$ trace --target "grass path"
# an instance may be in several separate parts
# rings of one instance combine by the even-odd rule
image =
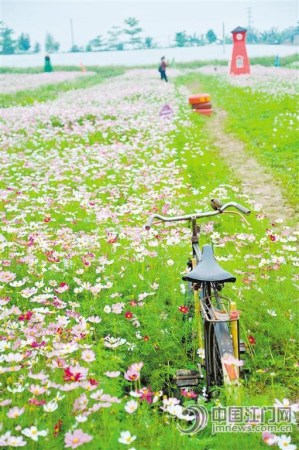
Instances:
[[[287,204],[287,200],[284,197],[279,186],[274,180],[272,176],[253,156],[249,156],[244,147],[243,143],[237,139],[231,134],[226,132],[224,128],[227,113],[223,110],[217,109],[216,113],[212,116],[210,121],[207,121],[207,128],[222,156],[225,160],[233,169],[236,173],[236,176],[242,181],[242,185],[245,193],[251,197],[257,202],[261,204],[264,212],[270,219],[275,220],[281,217],[295,218],[292,208]]]

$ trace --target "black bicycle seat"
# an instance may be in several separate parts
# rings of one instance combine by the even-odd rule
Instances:
[[[212,282],[235,282],[236,278],[231,274],[223,269],[216,261],[213,253],[213,249],[211,245],[204,245],[202,251],[202,258],[194,269],[183,276],[183,280],[194,282],[205,282],[203,281]]]

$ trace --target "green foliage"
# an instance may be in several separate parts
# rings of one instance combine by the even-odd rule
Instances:
[[[211,29],[209,29],[206,34],[206,38],[209,44],[213,43],[217,41],[217,37],[213,30]]]
[[[14,54],[16,49],[16,42],[13,38],[14,31],[6,26],[3,21],[2,23],[0,20],[0,54],[7,55]]]
[[[297,176],[299,172],[299,162],[297,156],[298,136],[290,131],[293,123],[296,119],[296,106],[298,102],[298,96],[290,96],[286,95],[272,97],[268,94],[246,88],[234,87],[225,82],[221,81],[215,76],[205,76],[197,74],[188,76],[182,80],[196,90],[200,84],[200,89],[211,93],[215,110],[220,107],[228,111],[228,116],[226,129],[234,134],[245,143],[249,154],[253,154],[261,164],[269,168],[282,188],[289,203],[297,210],[298,206],[298,201],[297,197],[298,189]]]
[[[128,44],[133,48],[140,48],[141,46],[141,40],[140,33],[142,32],[142,28],[139,25],[139,20],[133,17],[130,17],[125,20],[125,25],[126,23],[127,27],[123,29],[124,34],[128,34],[129,38]]]
[[[29,34],[21,33],[21,34],[18,38],[18,48],[20,51],[25,52],[29,50],[31,46],[30,39],[30,38]]]
[[[60,43],[56,41],[55,40],[53,36],[49,33],[46,34],[45,42],[45,46],[46,52],[53,53],[57,52],[58,51],[60,47]]]
[[[175,39],[176,45],[178,47],[185,47],[188,41],[188,39],[187,35],[185,31],[181,32],[177,32],[175,35]]]

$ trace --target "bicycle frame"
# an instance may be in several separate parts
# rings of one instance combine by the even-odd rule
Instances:
[[[188,283],[192,284],[195,312],[195,316],[198,339],[198,344],[200,349],[205,348],[206,356],[206,365],[207,381],[208,389],[211,385],[209,382],[209,369],[214,378],[212,384],[218,385],[217,371],[215,368],[207,367],[210,363],[215,364],[217,359],[222,366],[221,371],[224,384],[239,380],[239,369],[233,360],[239,360],[239,339],[238,316],[235,303],[229,301],[229,307],[223,314],[223,305],[218,291],[225,281],[235,281],[234,277],[226,271],[222,272],[222,277],[217,274],[214,281],[207,281],[214,278],[201,278],[202,272],[199,276],[200,268],[198,273],[189,278]],[[158,215],[153,215],[147,220],[146,229],[150,229],[154,219],[164,222],[191,221],[192,235],[191,239],[192,245],[192,271],[202,260],[202,254],[199,244],[199,239],[200,227],[198,227],[196,220],[200,218],[210,217],[218,214],[229,213],[237,214],[248,223],[238,211],[225,211],[228,207],[232,206],[244,214],[250,214],[250,210],[235,202],[230,202],[222,206],[218,200],[212,198],[211,203],[214,211],[208,212],[198,212],[194,214],[172,217],[166,217]],[[212,299],[216,299],[216,308],[213,306]],[[228,323],[231,323],[231,337]],[[225,275],[231,276],[225,279]]]

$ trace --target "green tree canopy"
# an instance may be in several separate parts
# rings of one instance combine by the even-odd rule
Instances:
[[[142,47],[142,43],[140,33],[142,32],[142,28],[139,26],[139,22],[136,18],[130,17],[125,20],[125,24],[127,25],[127,28],[124,28],[123,32],[129,36],[129,39],[128,44],[132,46],[134,48]]]
[[[177,32],[175,35],[175,38],[176,46],[180,47],[184,47],[186,46],[188,42],[188,38],[185,31],[181,32]]]
[[[59,50],[60,44],[56,41],[54,40],[53,36],[49,33],[46,34],[45,44],[45,48],[47,52],[51,53],[56,52]]]
[[[209,29],[206,34],[206,38],[209,43],[212,43],[217,41],[217,37],[213,30],[211,29]]]
[[[21,34],[18,38],[18,49],[25,52],[29,50],[31,46],[30,39],[30,38],[29,34],[21,33]]]
[[[103,37],[100,35],[97,36],[97,37],[90,41],[88,45],[91,46],[91,49],[96,51],[100,51],[103,50],[105,44],[104,43]]]
[[[33,52],[35,53],[39,53],[41,51],[41,47],[39,43],[37,41],[34,45]]]
[[[117,26],[113,26],[111,30],[108,31],[108,43],[107,41],[108,49],[111,50],[123,50],[124,48],[124,44],[125,44],[121,39],[121,35],[123,34],[123,30],[119,27]]]
[[[4,55],[8,55],[16,53],[15,52],[16,46],[16,42],[13,38],[12,36],[14,33],[14,31],[6,26],[4,22],[0,22],[0,53]]]

